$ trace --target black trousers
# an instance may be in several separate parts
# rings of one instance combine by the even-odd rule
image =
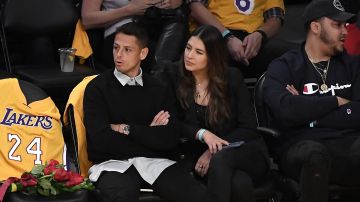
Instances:
[[[360,186],[360,138],[356,137],[347,137],[342,139],[310,140],[304,140],[294,144],[283,155],[280,163],[281,169],[284,172],[293,179],[299,180],[302,198],[303,201],[308,202],[326,202],[328,199],[328,184],[330,183],[345,186]]]
[[[263,142],[261,139],[248,142],[238,148],[234,148],[224,149],[218,152],[211,158],[208,173],[203,180],[199,175],[195,177],[207,184],[208,190],[212,202],[255,202],[254,189],[257,183],[262,181],[268,173],[269,167],[268,155]],[[183,162],[183,166],[190,170],[193,170],[198,159],[204,150],[202,150]],[[196,148],[191,151],[196,151]]]
[[[188,173],[176,163],[165,169],[151,187],[158,196],[169,201],[176,202],[197,202],[208,201],[205,186],[198,182]],[[125,173],[113,172],[103,172],[95,185],[109,201],[116,202],[134,202],[138,201],[141,185],[146,183],[141,177],[135,168],[132,165]]]
[[[245,78],[258,78],[266,71],[269,64],[272,60],[280,56],[287,51],[298,46],[298,44],[276,39],[271,39],[266,43],[262,44],[258,54],[253,58],[249,60],[250,64],[248,67],[240,62],[235,61],[230,55],[229,60],[229,65],[235,67],[239,68],[242,72]],[[243,40],[246,36],[250,34],[241,30],[231,30],[232,33],[238,38]]]

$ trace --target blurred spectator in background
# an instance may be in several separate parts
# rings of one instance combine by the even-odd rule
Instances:
[[[265,43],[278,32],[284,19],[284,5],[283,0],[244,0],[240,1],[220,0],[215,1],[207,0],[189,0],[189,6],[191,10],[191,16],[194,21],[193,25],[200,24],[208,24],[214,26],[220,31],[227,42],[228,49],[232,57],[231,66],[239,66],[245,76],[260,76],[265,70],[266,66],[262,67],[256,67],[260,69],[253,69],[251,64],[256,63],[256,59],[259,55]]]
[[[187,10],[183,0],[97,0],[84,0],[82,6],[82,21],[86,29],[101,28],[105,28],[104,35],[105,39],[104,41],[102,57],[107,68],[113,68],[112,50],[115,32],[116,28],[129,22],[136,21],[142,24],[146,29],[150,37],[150,54],[145,61],[142,66],[146,72],[150,71],[149,66],[164,61],[174,61],[178,59],[183,46],[186,35],[187,25]]]
[[[360,1],[358,0],[342,0],[341,2],[346,11],[354,14],[358,14],[357,21],[358,25],[356,25],[356,21],[350,23],[347,27],[348,34],[345,43],[345,48],[348,53],[353,55],[360,54]]]

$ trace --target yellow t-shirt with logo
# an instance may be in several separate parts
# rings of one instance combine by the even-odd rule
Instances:
[[[17,79],[12,78],[10,79],[4,79],[0,80],[1,97],[0,102],[0,180],[5,180],[9,177],[20,177],[23,172],[27,171],[31,171],[32,167],[37,164],[44,164],[52,159],[58,160],[60,163],[65,164],[65,148],[61,126],[59,111],[50,97],[28,103],[20,87]]]
[[[263,13],[267,10],[271,8],[278,7],[284,10],[284,5],[283,0],[208,0],[208,4],[207,8],[227,29],[242,30],[251,33],[258,29],[264,22]]]

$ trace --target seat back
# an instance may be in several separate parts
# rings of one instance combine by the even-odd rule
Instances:
[[[86,65],[80,65],[75,62],[75,68],[73,72],[61,72],[59,59],[58,48],[71,47],[71,44],[77,20],[79,19],[79,14],[73,0],[5,0],[1,12],[2,16],[1,21],[1,31],[0,35],[3,49],[3,54],[7,71],[12,73],[19,78],[30,82],[42,88],[54,100],[61,111],[63,111],[67,97],[73,87],[86,76],[96,74],[95,70]]]
[[[18,41],[42,37],[52,37],[56,35],[57,39],[57,43],[63,42],[67,40],[70,46],[70,35],[73,31],[75,27],[75,24],[79,16],[72,0],[34,0],[30,1],[22,0],[5,0],[1,12],[2,16],[1,21],[2,26],[1,35],[4,56],[6,60],[6,66],[8,71],[12,71],[11,63],[14,63],[22,58],[27,57],[23,55],[16,57],[20,50],[14,50],[15,53],[8,52],[14,49],[25,49],[28,47],[18,45],[12,49],[9,45],[9,41]],[[43,60],[47,58],[38,58],[36,59]],[[60,40],[59,36],[60,36],[65,40]],[[41,47],[35,47],[40,50]]]
[[[33,0],[29,1],[25,0],[9,0],[4,4],[3,17],[3,24],[5,29],[12,32],[35,35],[41,34],[42,35],[46,35],[65,31],[73,29],[77,20],[79,16],[74,5],[73,0]]]
[[[253,94],[254,106],[258,123],[258,130],[262,132],[263,137],[268,147],[271,156],[274,157],[275,148],[278,146],[278,138],[279,138],[281,134],[280,133],[274,125],[273,127],[273,121],[272,114],[266,103],[265,104],[264,94],[263,83],[264,85],[265,78],[266,73],[265,73],[260,77],[255,85]]]
[[[269,126],[268,121],[268,113],[264,99],[263,92],[263,85],[265,78],[265,74],[263,74],[258,80],[254,88],[254,102],[258,125],[262,127],[267,127]]]
[[[0,140],[1,144],[0,149],[0,181],[12,177],[19,177],[23,172],[31,170],[35,164],[44,164],[51,159],[55,159],[66,165],[66,150],[63,139],[61,127],[60,114],[54,103],[48,95],[41,89],[28,82],[19,80],[15,78],[0,79],[0,95],[7,95],[2,97],[0,104]]]
[[[67,143],[73,146],[70,150],[74,152],[72,155],[72,159],[74,163],[77,172],[79,172],[82,176],[87,177],[88,175],[88,171],[92,164],[93,163],[88,160],[87,149],[86,134],[86,130],[83,121],[84,114],[83,113],[83,98],[86,86],[92,79],[97,76],[90,76],[84,78],[72,91],[67,102],[66,107],[63,118],[64,125],[70,127],[70,136],[65,137]]]

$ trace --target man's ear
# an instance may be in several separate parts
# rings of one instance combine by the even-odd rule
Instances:
[[[149,51],[150,50],[146,47],[142,49],[140,55],[140,59],[143,60],[147,57]]]
[[[312,31],[313,32],[317,34],[320,33],[321,29],[321,25],[320,22],[313,21],[312,23],[311,21],[310,28]]]

